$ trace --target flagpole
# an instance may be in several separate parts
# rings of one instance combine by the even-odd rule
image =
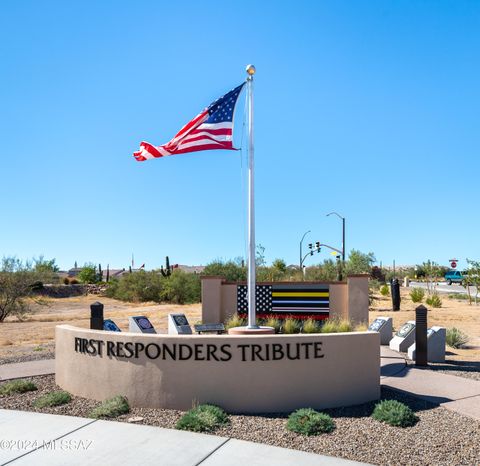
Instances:
[[[255,252],[256,247],[255,240],[255,220],[254,197],[254,141],[253,118],[253,76],[256,72],[254,65],[248,65],[246,68],[247,75],[248,109],[249,123],[248,121],[249,144],[248,186],[248,277],[247,281],[248,317],[248,329],[254,329],[258,328],[256,321],[256,298],[255,294],[256,288],[256,275]]]

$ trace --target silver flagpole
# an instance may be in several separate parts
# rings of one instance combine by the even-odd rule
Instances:
[[[255,239],[255,221],[254,198],[254,143],[253,120],[253,76],[256,72],[254,65],[247,65],[246,70],[248,75],[247,80],[247,87],[249,107],[249,119],[248,127],[249,135],[249,160],[248,183],[248,281],[248,328],[253,329],[258,328],[256,321],[256,301],[255,297],[256,285],[256,275],[255,252],[256,248]]]

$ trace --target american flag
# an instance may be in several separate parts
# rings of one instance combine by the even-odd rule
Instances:
[[[154,146],[147,142],[141,142],[140,146],[140,150],[133,154],[137,161],[144,161],[149,159],[172,155],[205,150],[222,149],[234,150],[232,138],[233,130],[233,117],[236,103],[239,95],[245,83],[243,83],[215,101],[181,129],[170,142],[164,145],[158,146]]]

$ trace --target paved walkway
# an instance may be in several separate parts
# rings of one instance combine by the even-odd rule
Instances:
[[[125,465],[204,466],[336,466],[352,466],[366,464],[336,458],[222,437],[127,423],[9,410],[0,410],[0,465],[11,464],[15,466],[28,465],[71,466],[127,464]]]
[[[442,373],[407,365],[403,356],[385,346],[381,346],[381,385],[404,392],[427,401],[440,405],[445,408],[476,419],[480,421],[480,382],[478,381]]]
[[[0,365],[0,381],[4,380],[50,374],[55,374],[55,359],[47,359],[45,360],[40,360],[17,363],[7,364]]]

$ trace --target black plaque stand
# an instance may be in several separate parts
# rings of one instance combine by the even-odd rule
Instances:
[[[104,311],[104,306],[101,302],[96,302],[90,305],[91,310],[90,325],[90,329],[99,330],[103,330],[104,318],[103,309]]]
[[[427,309],[424,305],[420,305],[415,309],[416,314],[415,345],[415,365],[420,366],[428,366],[428,352],[427,329]]]

